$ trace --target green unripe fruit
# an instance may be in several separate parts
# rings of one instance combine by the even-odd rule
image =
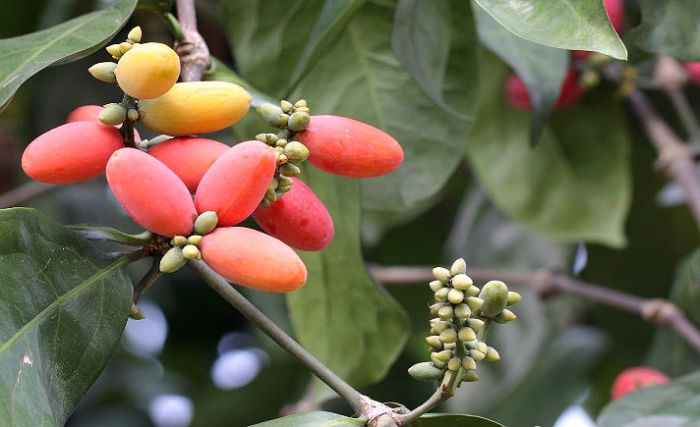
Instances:
[[[302,99],[295,102],[294,107],[301,108],[306,108],[307,106],[307,101],[304,99]]]
[[[120,105],[115,103],[111,103],[106,106],[98,116],[99,120],[104,124],[110,126],[114,126],[120,124],[124,122],[126,118],[127,110]]]
[[[201,243],[203,239],[203,236],[197,235],[192,235],[187,239],[187,243],[192,245],[199,246]]]
[[[496,350],[492,347],[488,347],[486,354],[485,360],[489,362],[498,362],[500,359],[500,355],[497,350]]]
[[[447,296],[448,301],[453,304],[461,304],[464,299],[464,294],[462,291],[452,288],[454,289],[449,289]],[[449,288],[445,288],[443,289],[447,289]]]
[[[285,113],[283,113],[278,116],[278,121],[277,126],[281,128],[286,128],[289,119],[289,115]]]
[[[513,305],[518,303],[522,300],[522,296],[517,292],[511,291],[508,292],[507,304],[508,306]]]
[[[301,172],[301,170],[297,166],[290,163],[288,163],[279,167],[280,174],[281,174],[287,177],[294,177],[298,176]]]
[[[132,29],[129,32],[127,36],[128,40],[130,40],[135,43],[139,43],[141,41],[142,37],[142,30],[140,26],[137,26]]]
[[[113,62],[103,62],[92,65],[88,70],[91,75],[98,80],[107,83],[116,83],[116,77],[114,73],[117,64]]]
[[[443,349],[443,344],[439,337],[437,336],[430,336],[425,339],[429,346],[430,345],[434,350],[438,350],[438,351]]]
[[[165,254],[161,259],[159,266],[160,271],[164,273],[171,273],[176,271],[186,264],[187,260],[183,255],[182,250],[178,247],[173,247],[165,253]]]
[[[440,318],[445,320],[452,319],[453,315],[453,309],[451,306],[447,305],[440,308],[437,313]]]
[[[267,124],[275,127],[279,127],[279,116],[283,113],[281,108],[269,103],[259,105],[256,110],[261,119]]]
[[[479,295],[479,297],[485,302],[481,308],[480,312],[483,316],[490,317],[495,317],[506,307],[508,299],[508,288],[502,281],[490,281],[484,285]]]
[[[421,381],[433,381],[442,378],[443,374],[443,370],[437,367],[431,362],[422,362],[411,366],[408,370],[409,375],[415,379]]]
[[[511,311],[507,309],[504,309],[494,320],[498,323],[507,323],[516,320],[517,316]]]
[[[454,307],[454,315],[458,318],[463,320],[468,319],[471,315],[471,310],[467,304],[462,303]]]
[[[446,363],[452,356],[452,351],[450,350],[445,350],[438,352],[434,352],[433,355],[439,360]]]
[[[475,360],[468,356],[464,356],[461,361],[462,367],[466,370],[475,370],[477,366]]]
[[[459,258],[453,263],[450,269],[450,272],[452,276],[456,276],[457,275],[466,273],[466,262],[463,258]]]
[[[174,236],[171,243],[175,246],[182,247],[184,247],[188,242],[188,238],[184,237],[186,236],[177,235],[175,236]]]
[[[462,273],[460,273],[451,278],[451,283],[454,288],[462,291],[466,291],[468,289],[473,285],[473,281],[470,277]]]
[[[435,267],[432,271],[434,277],[438,280],[444,283],[449,283],[451,276],[450,271],[445,268],[441,267]]]
[[[474,330],[468,327],[464,327],[460,329],[458,333],[458,337],[459,341],[463,342],[472,341],[476,339],[476,334]]]
[[[218,216],[216,212],[212,211],[206,211],[198,216],[195,221],[194,226],[194,230],[196,234],[201,235],[205,235],[209,233],[215,229],[217,225],[218,221]]]
[[[466,299],[467,303],[472,310],[473,311],[477,311],[483,306],[484,302],[484,300],[480,298],[476,297],[469,297]]]
[[[138,120],[140,116],[140,115],[137,109],[134,109],[132,108],[127,110],[127,119],[132,122],[134,122]]]
[[[106,47],[106,51],[116,59],[119,59],[122,55],[119,44],[113,44]]]
[[[280,103],[281,108],[284,113],[289,113],[292,109],[294,106],[293,104],[288,101],[284,100],[283,99]]]
[[[446,329],[440,333],[439,337],[442,342],[445,343],[453,343],[457,341],[457,332],[453,329],[449,328],[451,329]]]
[[[440,369],[445,368],[446,364],[446,362],[439,359],[437,355],[439,353],[431,353],[431,360],[434,365],[438,368]]]
[[[471,318],[467,320],[467,324],[468,324],[470,328],[474,329],[476,331],[482,330],[485,324],[481,319],[473,318]]]
[[[467,370],[461,380],[464,382],[474,382],[479,380],[479,378],[475,370]]]
[[[306,129],[309,124],[310,120],[310,115],[305,112],[295,112],[288,118],[287,128],[294,132],[298,132]]]
[[[434,294],[434,297],[435,301],[441,302],[446,301],[450,290],[449,288],[440,288],[442,289],[438,289]]]
[[[200,251],[197,246],[190,244],[189,244],[182,248],[182,254],[186,259],[190,260],[194,260],[201,259],[201,255]]]
[[[305,145],[298,141],[291,141],[284,146],[284,153],[288,158],[291,163],[299,163],[305,161],[309,156],[309,150]]]
[[[455,372],[459,371],[461,367],[461,360],[457,357],[453,357],[447,362],[447,366],[448,370]]]
[[[434,292],[436,292],[440,289],[444,287],[444,285],[441,281],[437,280],[433,280],[435,281],[431,281],[429,284],[430,289]]]
[[[471,358],[473,358],[477,363],[485,358],[485,354],[477,350],[470,350],[469,354]]]

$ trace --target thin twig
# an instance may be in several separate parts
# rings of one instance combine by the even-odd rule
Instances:
[[[133,291],[133,302],[138,303],[139,299],[143,294],[162,274],[159,267],[161,256],[154,256],[153,258],[151,267],[134,288]]]
[[[502,280],[507,283],[514,283],[529,286],[544,296],[560,293],[574,294],[587,300],[615,307],[638,315],[647,321],[655,325],[669,328],[700,353],[700,331],[685,315],[679,308],[669,301],[664,299],[647,299],[571,278],[567,276],[545,270],[539,270],[534,272],[471,268],[468,273],[475,281],[483,281],[495,279]],[[426,283],[434,279],[430,267],[392,267],[372,266],[371,271],[376,280],[385,285],[407,284],[414,283]]]
[[[178,19],[182,28],[184,38],[176,44],[176,49],[181,58],[182,70],[181,75],[182,81],[197,81],[201,80],[203,72],[208,67],[209,61],[209,50],[207,45],[197,28],[196,9],[194,4],[194,0],[177,0],[177,5]]]
[[[22,185],[1,195],[0,196],[0,209],[20,205],[33,198],[60,187],[57,185],[34,181]]]
[[[700,144],[700,125],[684,92],[677,89],[670,89],[665,91],[666,93],[673,104],[675,109],[679,116],[683,125],[688,133],[689,138],[692,143],[696,145]]]
[[[442,387],[438,387],[438,389],[423,403],[408,413],[400,416],[397,425],[402,426],[409,424],[441,403],[450,396],[443,391]]]

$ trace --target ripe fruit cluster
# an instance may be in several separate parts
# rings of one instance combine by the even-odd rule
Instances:
[[[434,280],[429,285],[434,294],[435,303],[430,306],[431,315],[438,316],[430,320],[431,334],[426,340],[430,347],[431,361],[418,363],[409,369],[409,374],[417,379],[426,381],[441,380],[456,387],[462,382],[470,382],[479,380],[476,370],[477,363],[483,360],[495,362],[501,359],[498,351],[485,343],[486,331],[492,322],[505,323],[515,320],[517,316],[505,306],[516,304],[521,300],[520,294],[510,291],[504,283],[499,281],[489,281],[480,289],[474,285],[472,279],[466,275],[466,262],[460,258],[453,263],[450,269],[439,267],[433,269]]]
[[[612,387],[611,394],[612,399],[616,400],[631,392],[641,388],[652,387],[650,386],[665,384],[669,382],[669,378],[663,373],[655,369],[643,366],[640,366],[627,369],[618,375],[615,380]]]

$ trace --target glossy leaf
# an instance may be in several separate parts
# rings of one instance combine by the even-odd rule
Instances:
[[[356,418],[352,418],[333,413],[317,411],[317,412],[300,413],[256,424],[249,427],[332,427],[355,426],[360,426],[365,425],[365,422]]]
[[[63,426],[75,407],[106,365],[119,341],[131,307],[132,285],[124,270],[126,259],[108,262],[84,240],[73,232],[32,209],[14,208],[0,211],[0,376],[4,379],[0,385],[0,425],[33,426]]]
[[[642,21],[640,26],[633,31],[634,41],[643,49],[650,52],[670,55],[678,59],[688,61],[700,61],[700,28],[697,24],[700,19],[700,2],[693,0],[660,1],[654,0],[640,0],[640,5],[642,16]]]
[[[503,425],[492,420],[483,417],[472,415],[446,414],[427,414],[424,415],[413,423],[417,427],[504,427]]]
[[[536,43],[562,49],[596,51],[620,59],[627,59],[627,50],[610,23],[602,0],[521,0],[517,1],[501,0],[474,0],[500,24],[518,36]]]
[[[16,37],[0,40],[0,57],[3,61],[0,65],[0,112],[5,107],[19,87],[28,79],[45,68],[58,63],[66,63],[83,57],[93,52],[112,38],[126,22],[136,6],[136,0],[120,0],[112,7],[85,15],[44,30]]]
[[[408,335],[407,316],[403,310],[370,276],[362,260],[359,232],[360,223],[359,188],[358,181],[326,174],[317,168],[306,168],[303,175],[306,182],[326,206],[337,224],[343,224],[336,232],[333,242],[322,251],[300,253],[308,269],[308,282],[304,287],[288,295],[288,302],[292,324],[301,343],[335,372],[355,385],[363,385],[376,382],[382,379],[399,354]]]
[[[467,156],[473,166],[479,180],[496,205],[532,229],[554,238],[566,241],[582,240],[616,246],[625,245],[623,228],[629,206],[631,193],[628,162],[629,146],[620,109],[607,99],[598,101],[592,100],[557,113],[551,125],[544,130],[541,142],[532,149],[527,142],[527,115],[509,106],[503,93],[504,81],[508,72],[504,67],[498,68],[495,62],[484,54],[484,73],[482,81],[482,101],[476,123],[467,146]]]
[[[628,394],[622,398],[613,402],[604,409],[597,421],[598,427],[654,427],[658,426],[671,427],[682,427],[700,425],[700,371],[695,373],[679,378],[666,385],[644,388]]]
[[[529,98],[532,106],[532,120],[530,130],[530,141],[531,145],[537,144],[547,120],[559,96],[561,86],[569,64],[569,54],[564,50],[549,47],[534,43],[517,36],[500,25],[483,9],[474,4],[473,10],[477,19],[477,29],[480,40],[489,50],[511,66],[514,71],[524,82],[528,89]]]

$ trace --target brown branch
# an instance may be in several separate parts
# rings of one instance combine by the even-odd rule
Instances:
[[[0,195],[0,209],[20,205],[33,198],[59,187],[58,185],[44,183],[36,181],[32,181]]]
[[[678,307],[666,299],[647,299],[579,280],[543,269],[535,272],[472,268],[469,272],[469,276],[476,281],[482,281],[496,279],[509,283],[521,284],[532,288],[543,296],[547,296],[559,293],[566,293],[579,296],[587,300],[615,307],[638,315],[647,321],[655,325],[669,328],[700,353],[700,332]],[[375,279],[385,285],[407,284],[414,283],[426,283],[434,279],[430,267],[393,267],[373,266],[370,270]]]
[[[207,45],[197,28],[196,9],[195,10],[194,0],[177,0],[177,6],[178,18],[181,25],[184,38],[176,43],[176,50],[180,56],[182,68],[181,77],[183,81],[197,81],[201,80],[203,72],[208,67],[209,61],[209,50]]]

